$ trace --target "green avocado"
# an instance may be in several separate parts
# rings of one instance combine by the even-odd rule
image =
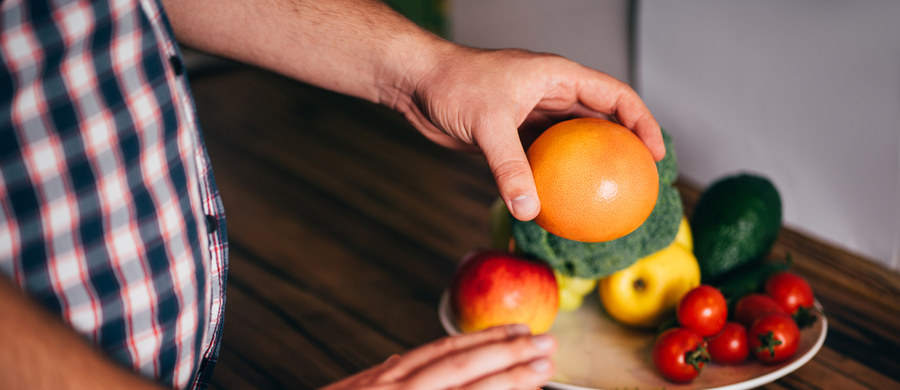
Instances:
[[[755,174],[743,173],[719,179],[709,186],[701,196],[696,205],[690,223],[694,240],[694,251],[701,270],[701,277],[704,283],[715,282],[730,271],[750,262],[762,259],[770,250],[779,232],[782,222],[782,204],[778,191],[772,182],[766,178]]]

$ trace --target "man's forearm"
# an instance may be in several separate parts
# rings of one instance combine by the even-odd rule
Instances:
[[[367,0],[270,0],[258,1],[236,0],[196,0],[190,1],[164,0],[164,6],[180,41],[199,50],[259,66],[324,88],[393,106],[398,94],[408,93],[414,86],[410,84],[435,61],[439,51],[452,46],[437,37],[421,29],[379,1]]]
[[[20,293],[4,276],[0,274],[0,389],[28,389],[32,390],[49,389],[157,389],[158,387],[134,373],[114,364],[85,342],[73,331]]]

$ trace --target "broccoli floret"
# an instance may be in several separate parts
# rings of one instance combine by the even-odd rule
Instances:
[[[683,212],[683,208],[679,192],[671,185],[677,177],[677,165],[670,135],[663,132],[666,141],[667,157],[657,164],[660,180],[659,192],[656,205],[650,215],[640,227],[630,234],[615,240],[597,243],[587,243],[565,239],[548,232],[532,221],[524,222],[512,218],[512,233],[518,249],[527,254],[540,258],[565,275],[583,278],[600,278],[626,268],[641,258],[668,246],[675,238]]]
[[[565,275],[583,278],[599,278],[628,267],[640,258],[646,256],[666,247],[674,240],[683,212],[680,196],[674,186],[662,185],[653,211],[644,223],[632,233],[618,239],[606,242],[590,243],[568,240],[548,232],[532,221],[524,222],[512,219],[512,230],[517,248],[523,252],[542,259]]]

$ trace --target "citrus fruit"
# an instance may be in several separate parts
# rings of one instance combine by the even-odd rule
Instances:
[[[542,209],[535,220],[539,226],[560,237],[583,242],[604,242],[624,236],[638,228],[650,214],[656,203],[659,190],[659,177],[654,159],[644,144],[634,133],[622,126],[606,120],[593,118],[581,118],[561,122],[549,128],[537,138],[527,151]]]
[[[773,183],[764,177],[752,174],[739,174],[719,179],[709,186],[701,196],[695,207],[690,224],[694,241],[694,251],[700,265],[703,281],[714,281],[737,267],[761,258],[766,255],[773,245],[782,223],[782,206],[779,194]]]

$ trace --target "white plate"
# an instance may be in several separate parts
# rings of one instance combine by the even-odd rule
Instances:
[[[742,364],[729,366],[714,364],[707,364],[700,376],[690,384],[680,385],[664,380],[654,369],[650,352],[655,339],[655,332],[632,330],[614,322],[602,311],[599,299],[595,292],[588,295],[582,307],[572,313],[559,313],[550,331],[557,339],[560,348],[553,357],[557,371],[547,388],[564,390],[637,389],[702,389],[733,390],[755,388],[771,382],[794,371],[810,360],[823,345],[827,331],[827,322],[820,305],[816,303],[818,310],[816,324],[802,330],[800,347],[792,359],[778,364],[766,365],[750,358]],[[440,320],[445,330],[452,335],[459,334],[449,303],[448,293],[444,292],[438,307]]]

